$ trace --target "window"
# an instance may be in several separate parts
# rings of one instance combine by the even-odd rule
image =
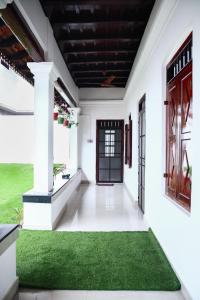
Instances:
[[[105,156],[108,157],[114,157],[115,153],[115,130],[105,130]]]
[[[167,100],[165,101],[166,107],[166,172],[164,175],[166,179],[166,192],[170,197],[189,210],[191,203],[192,168],[191,163],[191,138],[192,116],[192,33],[184,43],[167,67]]]

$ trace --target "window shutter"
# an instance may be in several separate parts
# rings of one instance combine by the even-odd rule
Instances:
[[[166,182],[166,193],[173,199],[186,208],[190,210],[191,202],[192,170],[191,161],[191,137],[192,115],[192,35],[190,35],[183,45],[169,64],[167,68],[167,97],[165,102],[164,100],[164,105],[166,105],[166,171],[164,175]]]

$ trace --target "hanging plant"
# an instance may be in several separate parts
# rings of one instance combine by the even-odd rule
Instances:
[[[69,120],[68,119],[64,119],[63,126],[68,127],[69,123]]]
[[[64,116],[60,115],[58,118],[58,124],[63,124],[64,122]]]
[[[78,127],[78,124],[80,123],[74,123],[76,122],[73,121],[69,122],[69,123],[67,127],[70,128],[73,126]]]
[[[64,120],[64,116],[62,108],[59,108],[58,111],[58,124],[63,124]]]

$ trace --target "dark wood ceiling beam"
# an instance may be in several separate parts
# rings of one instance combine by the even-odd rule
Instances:
[[[72,72],[73,76],[76,78],[91,78],[105,76],[103,77],[107,76],[116,75],[118,77],[128,77],[130,72],[130,70],[126,71],[93,71],[89,72],[91,71],[77,72]]]
[[[4,26],[5,26],[5,24],[1,18],[0,16],[0,28]]]
[[[103,50],[95,49],[97,50],[92,49],[94,50],[88,50],[90,51],[86,50],[83,49],[79,51],[68,51],[70,52],[65,51],[63,52],[65,56],[66,55],[81,55],[81,54],[85,55],[90,54],[105,54],[103,55],[114,53],[112,54],[118,53],[116,54],[128,53],[126,54],[136,53],[137,51],[137,49],[129,50],[124,49],[123,51],[123,49],[119,50],[120,49],[114,50],[115,49],[111,50]]]
[[[21,50],[23,51],[19,51],[10,55],[9,57],[8,55],[9,60],[12,61],[23,59],[29,57],[26,51],[27,50]]]
[[[87,39],[75,39],[71,40],[73,39],[64,40],[66,39],[60,40],[59,39],[59,43],[61,43],[65,45],[68,44],[84,44],[88,42],[96,43],[101,42],[111,42],[109,43],[116,42],[130,42],[139,43],[140,41],[140,39],[138,38],[134,38],[128,37],[130,38],[120,37],[113,37],[105,38],[105,36],[100,38],[101,37],[94,38],[94,37]]]
[[[94,77],[95,76],[91,77],[76,77],[75,75],[75,80],[78,81],[82,82],[91,80],[95,80],[99,81],[97,80],[103,80],[101,81],[108,79],[108,78],[110,75],[106,76],[102,76]],[[125,80],[127,80],[127,76],[123,77],[125,76],[116,76],[116,79]]]
[[[94,52],[103,52],[122,51],[137,51],[139,43],[139,41],[136,42],[132,41],[133,42],[127,41],[123,41],[123,42],[119,44],[120,43],[116,40],[110,42],[110,40],[106,41],[105,42],[100,40],[100,41],[95,43],[95,44],[91,42],[85,45],[85,43],[83,46],[82,40],[79,44],[77,43],[72,45],[70,44],[64,44],[62,47],[60,43],[60,45],[63,52],[64,53],[72,53],[77,52],[81,54],[83,52],[89,52],[87,53]]]
[[[89,81],[87,82],[76,82],[77,85],[83,84],[87,84],[94,85],[92,84],[96,85],[95,84],[103,86],[103,81]],[[120,84],[125,85],[127,81],[126,79],[125,81],[120,81],[112,82],[112,84],[108,85],[107,86],[112,86],[113,84],[113,86],[117,84]],[[106,84],[104,86],[106,87]]]
[[[112,32],[107,33],[101,33],[90,31],[84,32],[77,31],[73,31],[69,32],[65,30],[61,30],[60,32],[56,37],[61,43],[66,41],[71,43],[78,40],[79,41],[96,40],[119,40],[140,41],[141,37],[142,32],[143,34],[144,29],[140,30],[135,30],[133,33],[132,30],[127,30],[122,33],[118,32],[117,30]]]
[[[11,46],[17,43],[19,43],[15,37],[14,35],[11,36],[7,38],[3,39],[0,40],[0,47],[2,48],[6,48]]]
[[[101,72],[114,72],[112,71],[119,72],[130,72],[130,69],[128,68],[124,68],[118,69],[114,67],[109,69],[107,68],[105,68],[105,69],[101,67],[99,70],[83,70],[73,71],[71,72],[75,75],[77,73],[83,74],[86,73]]]
[[[114,65],[112,63],[108,64],[103,63],[105,64],[100,64],[80,65],[82,64],[77,65],[73,65],[69,66],[69,68],[72,74],[75,72],[90,71],[90,72],[95,71],[107,71],[124,70],[129,70],[129,72],[132,65],[132,63],[121,63]]]
[[[109,60],[105,59],[104,61],[100,60],[87,61],[79,62],[69,62],[68,65],[78,65],[83,64],[81,65],[94,64],[105,64],[110,63],[114,64],[127,63],[133,63],[133,60],[126,59],[122,60],[112,60],[114,59]]]
[[[65,57],[68,64],[77,63],[77,64],[80,63],[94,62],[114,61],[133,61],[135,57],[135,53],[134,55],[118,55],[112,54],[114,55],[91,55],[93,56],[87,55],[81,57],[71,56],[69,56]]]
[[[72,16],[72,14],[68,14],[70,15],[60,15],[55,17],[51,17],[52,26],[58,27],[58,26],[62,27],[64,25],[81,28],[81,27],[86,26],[95,26],[95,28],[101,26],[106,26],[111,24],[114,26],[124,26],[128,27],[136,25],[137,27],[139,26],[143,26],[147,23],[145,21],[148,15],[149,14],[143,14],[141,15],[139,14],[127,16],[123,19],[119,15],[118,19],[111,19],[111,15],[106,18],[106,15],[100,16],[94,15],[90,15],[86,17],[82,17],[79,15]]]
[[[81,84],[82,83],[78,84],[78,87],[81,88],[87,88],[94,87],[92,88],[97,87],[103,87],[101,83],[85,83]],[[125,87],[126,85],[126,83],[116,83],[110,86],[109,87]],[[108,86],[106,87],[108,88]]]
[[[130,7],[131,6],[136,5],[140,5],[141,7],[141,0],[116,0],[92,0],[66,0],[41,0],[42,4],[50,6],[51,5],[55,7],[62,6],[62,7],[77,6],[82,6],[82,7],[90,5],[92,6],[97,5],[104,6],[102,5],[111,6],[122,5],[122,6],[126,5]],[[151,0],[143,0],[143,4],[148,5],[152,4],[155,1]]]

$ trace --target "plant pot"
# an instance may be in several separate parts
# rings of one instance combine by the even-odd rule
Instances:
[[[58,112],[54,112],[53,115],[53,117],[54,121],[58,120]]]
[[[68,127],[69,123],[69,120],[65,119],[63,123],[63,126]]]
[[[58,118],[58,124],[63,124],[64,120],[64,117],[60,116]]]

